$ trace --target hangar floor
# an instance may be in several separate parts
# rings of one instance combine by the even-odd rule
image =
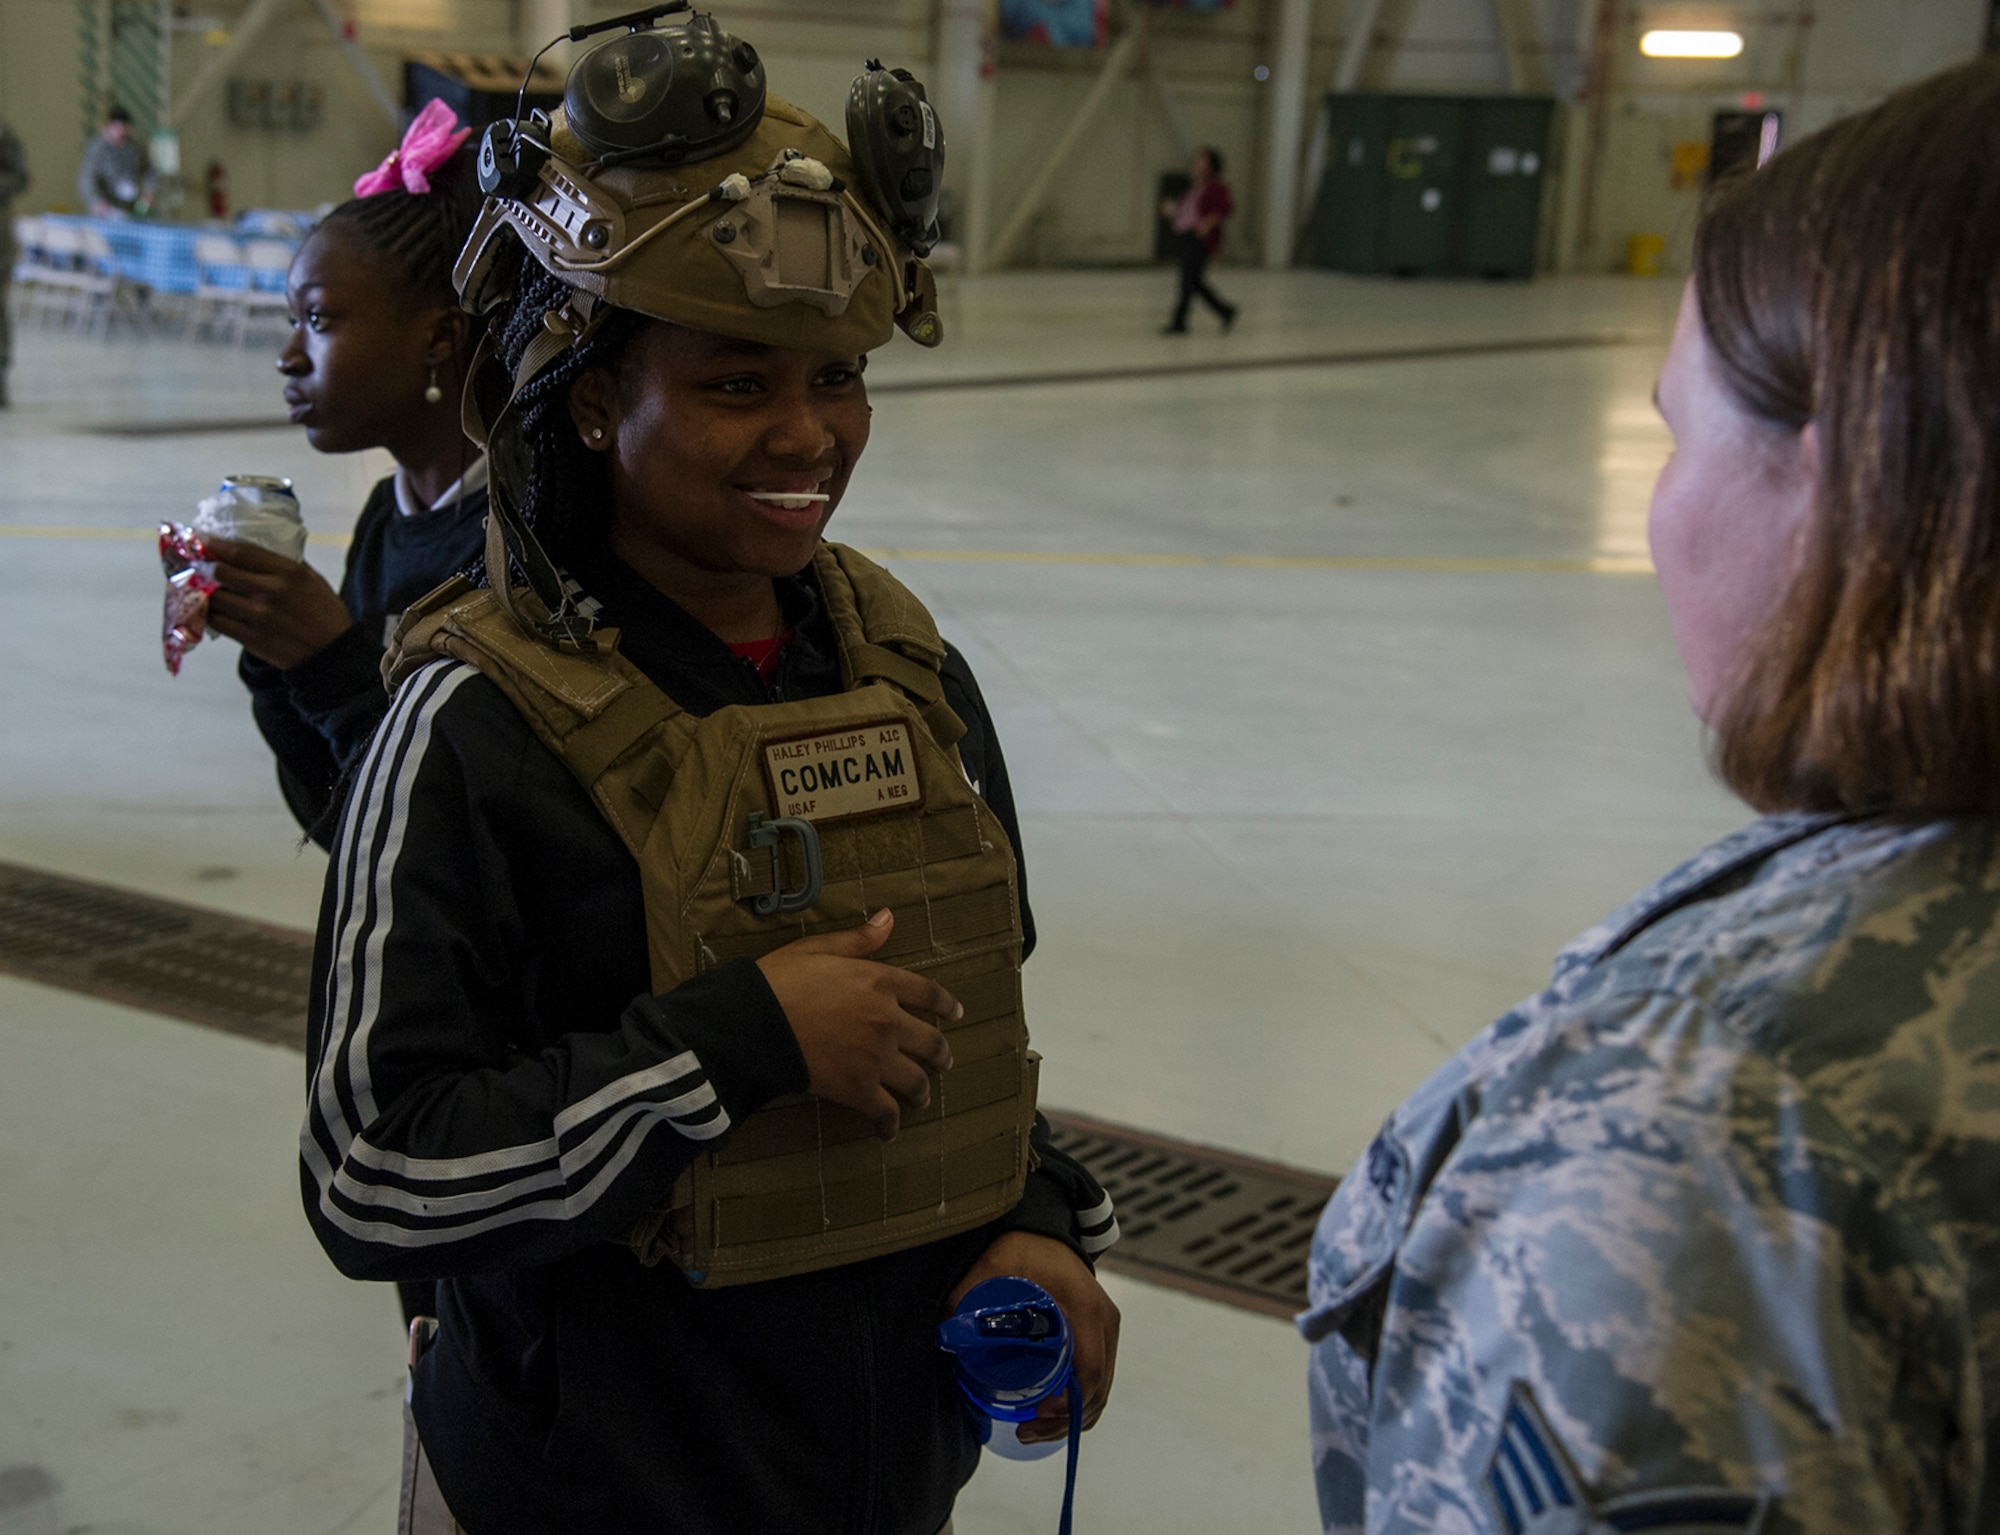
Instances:
[[[1611,279],[1440,286],[1224,271],[1217,281],[1244,309],[1234,333],[1161,338],[1166,273],[1009,276],[953,284],[942,351],[896,345],[875,359],[875,436],[833,530],[890,558],[973,661],[1000,724],[1022,808],[1031,894],[1043,938],[1026,980],[1047,1101],[1116,1122],[1331,1172],[1345,1168],[1400,1096],[1541,976],[1560,942],[1746,813],[1708,779],[1644,551],[1645,500],[1668,441],[1647,403],[1676,298],[1671,286]],[[303,1084],[294,1054],[20,981],[0,981],[0,1534],[385,1530],[393,1518],[399,1372],[393,1295],[336,1277],[298,1218],[292,1157]],[[297,845],[223,642],[195,653],[178,681],[160,672],[152,522],[185,510],[226,471],[291,475],[327,569],[383,458],[321,459],[281,427],[267,353],[119,334],[95,343],[26,326],[17,341],[14,408],[0,417],[0,616],[12,729],[0,735],[0,857],[299,927],[314,920],[324,860]],[[1280,1322],[1114,1279],[1128,1321],[1115,1405],[1083,1455],[1078,1522],[1091,1530],[1311,1529],[1300,1344]],[[985,1469],[960,1502],[963,1535],[1052,1529],[1061,1475],[1049,1464]]]

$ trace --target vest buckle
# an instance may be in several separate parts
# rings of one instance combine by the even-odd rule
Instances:
[[[767,820],[761,811],[749,814],[749,843],[752,848],[769,848],[772,860],[772,891],[754,897],[753,908],[760,917],[805,911],[819,900],[823,890],[823,863],[820,839],[814,826],[802,818],[784,817]],[[786,890],[781,843],[787,833],[797,839],[803,871],[801,884],[795,889]]]

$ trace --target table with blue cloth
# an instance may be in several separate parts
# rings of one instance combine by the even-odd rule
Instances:
[[[195,257],[195,240],[206,235],[277,240],[296,251],[311,223],[311,216],[271,210],[252,210],[240,216],[234,228],[218,223],[197,225],[124,218],[47,215],[47,222],[100,231],[110,245],[118,277],[153,293],[193,294],[200,285],[200,273]],[[249,286],[253,275],[247,267],[210,269],[226,285]],[[281,291],[285,273],[265,271],[254,275],[258,285]]]

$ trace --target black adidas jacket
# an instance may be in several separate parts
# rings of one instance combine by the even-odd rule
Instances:
[[[971,1427],[933,1333],[949,1291],[1001,1229],[1033,1229],[1094,1255],[1116,1235],[1107,1197],[1083,1169],[1036,1135],[1041,1161],[1017,1210],[988,1228],[884,1258],[768,1283],[699,1292],[668,1264],[644,1269],[620,1239],[728,1125],[806,1082],[805,1061],[755,963],[731,963],[658,998],[650,994],[638,867],[588,798],[493,684],[466,665],[439,661],[405,683],[360,771],[336,841],[318,939],[302,1181],[307,1215],[335,1263],[350,1276],[439,1280],[440,1336],[415,1373],[414,1413],[446,1498],[472,1535],[553,1535],[557,1531],[934,1535],[977,1458]],[[621,564],[576,572],[621,631],[621,652],[691,712],[839,690],[833,636],[809,577],[781,589],[795,633],[772,689],[716,638]],[[946,697],[970,729],[960,748],[967,770],[1020,848],[1005,766],[974,679],[956,652],[945,668]]]
[[[244,652],[238,673],[250,692],[254,719],[276,759],[279,787],[300,826],[323,847],[330,843],[337,807],[333,801],[343,777],[365,749],[389,706],[379,670],[389,631],[407,607],[480,557],[488,498],[484,487],[469,491],[454,504],[411,518],[399,513],[393,475],[376,483],[354,528],[339,593],[356,623],[328,646],[292,668],[281,669]]]

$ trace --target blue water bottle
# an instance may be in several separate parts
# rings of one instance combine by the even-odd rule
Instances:
[[[1022,1444],[1016,1427],[1035,1418],[1039,1403],[1060,1393],[1067,1396],[1070,1412],[1066,1482],[1060,1529],[1063,1535],[1070,1533],[1077,1455],[1082,1427],[1081,1392],[1073,1372],[1073,1340],[1067,1319],[1053,1297],[1035,1283],[1015,1276],[985,1280],[966,1294],[955,1314],[938,1326],[939,1346],[954,1357],[958,1384],[980,1420],[980,1439],[983,1447],[1008,1459],[1037,1459],[1054,1452],[1056,1443]]]

